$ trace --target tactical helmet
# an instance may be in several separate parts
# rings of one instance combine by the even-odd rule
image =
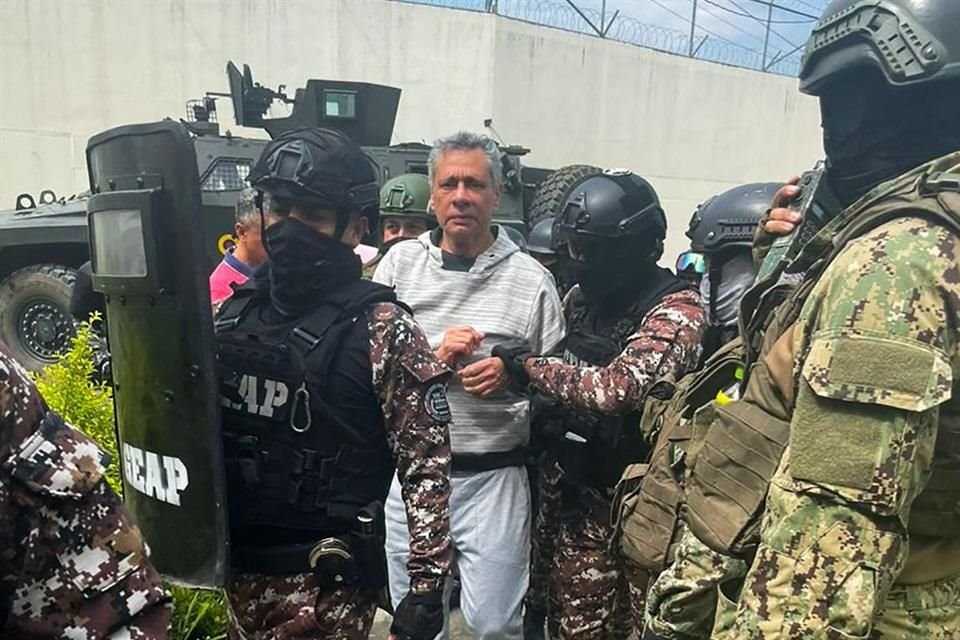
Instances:
[[[503,228],[511,241],[515,244],[525,253],[527,252],[527,242],[522,233],[513,227],[502,225],[501,228]]]
[[[781,183],[752,183],[733,188],[710,198],[698,207],[691,218],[686,235],[691,241],[691,250],[697,253],[709,255],[734,247],[750,248],[757,227],[761,219],[770,206],[774,196],[780,187]]]
[[[401,217],[414,217],[425,218],[431,227],[436,226],[435,216],[429,208],[430,192],[430,185],[426,175],[410,173],[397,176],[387,181],[380,191],[380,212],[382,216]]]
[[[335,130],[319,128],[300,128],[286,132],[267,145],[248,177],[250,184],[259,191],[278,197],[320,208],[328,208],[342,214],[361,211],[368,217],[371,228],[377,223],[378,185],[376,167],[359,146],[343,134]]]
[[[531,229],[527,239],[527,248],[530,253],[549,255],[555,254],[555,249],[552,242],[552,233],[554,222],[554,217],[548,217],[540,221]]]
[[[834,0],[827,7],[811,33],[802,58],[800,73],[800,89],[805,93],[819,96],[826,80],[851,68],[872,67],[881,72],[887,83],[893,86],[916,85],[960,76],[960,3],[953,0]]]
[[[662,241],[666,234],[666,218],[654,189],[647,181],[627,170],[616,169],[586,177],[572,188],[560,214],[556,219],[553,234],[558,241],[566,241],[577,239],[611,239],[637,237],[650,238]]]

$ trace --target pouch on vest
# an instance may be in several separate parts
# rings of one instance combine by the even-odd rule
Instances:
[[[950,400],[953,382],[950,360],[940,351],[914,341],[853,332],[841,335],[829,333],[815,336],[804,363],[790,439],[791,474],[795,480],[810,482],[878,514],[889,517],[906,512],[909,488],[915,481],[910,470],[914,458],[934,457],[934,472],[923,491],[910,506],[909,531],[923,535],[943,537],[948,529],[938,528],[955,522],[960,491],[943,486],[957,479],[957,454],[956,425],[945,424],[934,440],[933,432],[939,421],[938,412],[930,411]]]
[[[684,510],[684,478],[695,430],[697,409],[711,401],[724,391],[732,394],[731,387],[736,388],[742,368],[743,349],[738,340],[725,345],[709,359],[702,370],[687,376],[674,386],[675,392],[669,402],[649,397],[645,405],[643,420],[646,432],[656,439],[650,460],[649,469],[634,491],[624,496],[615,530],[623,553],[640,566],[656,572],[662,571],[671,561],[681,533],[680,523]]]
[[[756,534],[770,479],[778,466],[789,437],[789,423],[773,416],[750,402],[740,401],[723,406],[715,405],[716,418],[708,431],[690,474],[687,495],[689,525],[698,538],[713,550],[728,555],[741,556],[749,552],[756,543]]]

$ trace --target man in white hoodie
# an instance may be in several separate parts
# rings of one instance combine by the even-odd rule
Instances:
[[[467,626],[476,639],[522,639],[521,608],[529,577],[530,496],[522,449],[529,440],[529,405],[524,389],[511,388],[501,360],[489,356],[493,346],[516,338],[550,353],[564,337],[562,306],[550,273],[509,239],[503,228],[490,224],[499,205],[502,182],[501,156],[495,142],[483,135],[461,132],[435,142],[429,161],[432,206],[440,226],[412,241],[399,244],[383,258],[373,279],[396,288],[399,299],[410,306],[438,356],[459,373],[447,391],[454,422],[450,426],[453,459],[450,529],[461,580],[461,607]],[[400,602],[408,586],[406,559],[410,546],[399,485],[395,481],[387,503],[387,550],[393,603]]]

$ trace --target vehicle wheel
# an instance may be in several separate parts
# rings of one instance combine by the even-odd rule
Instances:
[[[601,169],[591,165],[576,164],[562,167],[553,172],[541,183],[531,204],[528,216],[528,228],[531,229],[544,218],[556,216],[559,212],[569,194],[572,187],[583,178],[600,173]]]
[[[69,347],[71,338],[75,335],[75,322],[69,311],[71,295],[77,272],[71,268],[54,264],[40,264],[22,268],[14,272],[0,283],[0,338],[8,347],[15,358],[28,369],[36,371],[56,361],[59,354]]]

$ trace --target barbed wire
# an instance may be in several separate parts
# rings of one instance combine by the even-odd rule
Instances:
[[[697,24],[692,47],[689,32],[645,22],[619,12],[611,21],[612,13],[602,17],[600,10],[589,7],[574,7],[561,0],[397,0],[404,2],[480,12],[494,12],[501,16],[573,32],[600,37],[688,57],[692,50],[694,58],[781,75],[796,76],[799,70],[800,55],[798,51],[787,52],[771,50],[765,60],[761,52],[728,39]],[[811,9],[821,10],[828,0],[777,0],[781,3],[799,5]],[[602,36],[597,29],[606,29]],[[603,24],[604,17],[609,21]]]

